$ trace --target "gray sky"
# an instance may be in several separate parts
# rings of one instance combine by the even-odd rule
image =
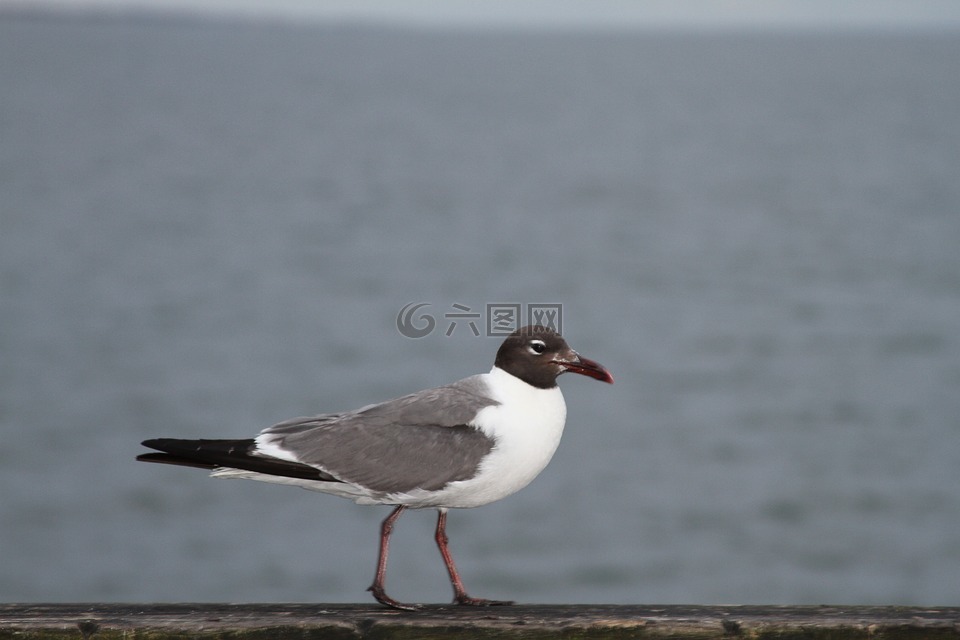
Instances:
[[[897,27],[960,26],[960,0],[387,0],[0,0],[0,7],[37,7],[56,6],[76,9],[95,8],[129,9],[138,7],[252,17],[263,16],[293,19],[367,21],[423,25],[553,27],[586,26],[597,27],[670,26],[717,27],[734,26]]]

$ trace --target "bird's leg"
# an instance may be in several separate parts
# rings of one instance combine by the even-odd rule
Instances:
[[[436,528],[435,539],[448,571],[454,592],[454,603],[459,605],[486,606],[513,605],[514,601],[504,601],[490,600],[472,597],[467,594],[448,548],[448,537],[446,533],[446,509],[440,509]]]
[[[399,504],[382,522],[378,562],[374,583],[369,588],[376,600],[382,604],[392,608],[408,611],[418,610],[418,605],[403,604],[391,598],[385,593],[384,584],[389,547],[389,538],[396,521],[407,507]]]

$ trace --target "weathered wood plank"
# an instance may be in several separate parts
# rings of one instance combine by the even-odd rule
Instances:
[[[936,608],[864,606],[743,606],[525,605],[489,608],[474,608],[434,605],[413,613],[393,611],[376,605],[340,604],[0,604],[0,639],[69,638],[104,640],[115,638],[170,638],[307,640],[316,638],[345,640],[403,638],[433,639],[448,638],[521,639],[558,638],[653,638],[836,639],[905,640],[915,638],[960,639],[960,607]]]

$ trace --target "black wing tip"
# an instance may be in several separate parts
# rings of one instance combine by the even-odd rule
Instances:
[[[240,450],[253,447],[256,441],[252,438],[240,439],[192,439],[170,438],[154,438],[142,441],[143,446],[163,452],[176,454],[185,451],[215,451]]]
[[[156,438],[143,441],[142,445],[160,452],[161,453],[147,453],[137,456],[137,461],[160,463],[209,469],[213,469],[222,466],[228,466],[225,459],[233,456],[235,452],[244,451],[254,444],[254,440],[250,439],[240,440],[204,440],[169,438]]]
[[[211,470],[219,468],[230,468],[250,471],[261,474],[329,482],[340,482],[335,477],[317,468],[299,463],[251,454],[251,450],[255,445],[255,439],[225,440],[200,440],[168,438],[159,438],[142,441],[144,446],[160,451],[160,453],[145,453],[138,456],[138,461],[184,466]]]

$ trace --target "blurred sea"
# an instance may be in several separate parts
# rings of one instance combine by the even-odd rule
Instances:
[[[6,15],[0,18],[0,601],[369,601],[379,523],[388,509],[355,506],[339,498],[257,483],[208,480],[202,472],[135,463],[144,437],[242,437],[289,417],[351,408],[490,369],[499,339],[475,336],[463,322],[445,336],[455,304],[480,312],[487,303],[560,303],[569,343],[612,369],[613,388],[571,375],[561,380],[569,407],[567,434],[553,463],[529,488],[493,506],[450,514],[451,545],[471,594],[530,602],[958,604],[960,565],[960,34],[948,32],[553,33],[295,25],[137,18]],[[403,600],[448,601],[448,584],[432,539],[433,513],[405,515],[398,526],[388,577],[390,594]],[[419,341],[399,335],[396,314],[409,302],[428,302],[439,327]]]

